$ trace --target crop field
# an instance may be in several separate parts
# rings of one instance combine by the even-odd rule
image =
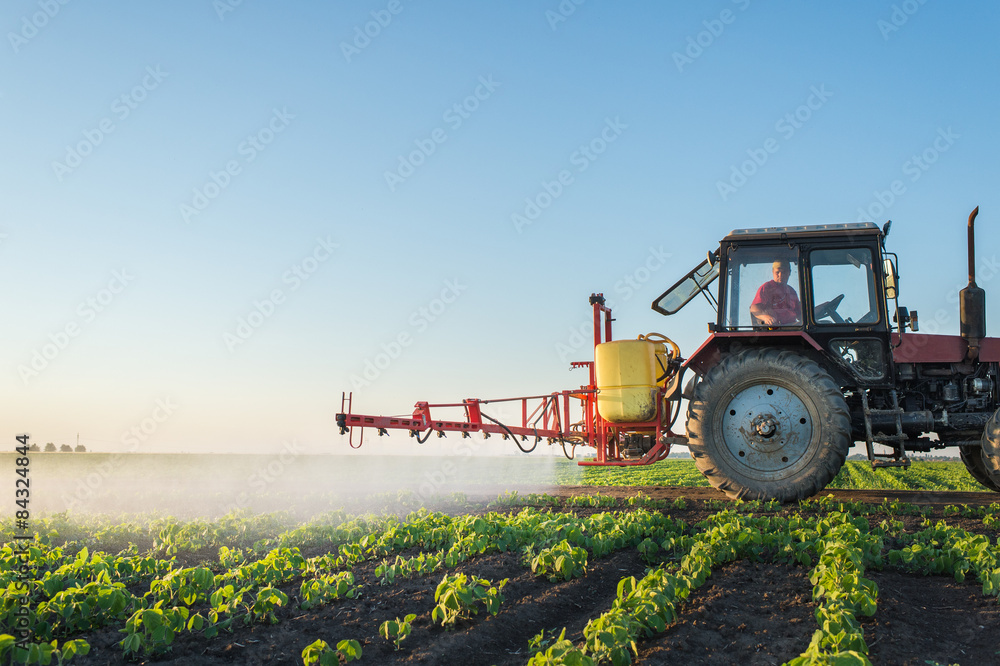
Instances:
[[[836,484],[862,486],[867,492],[841,490],[795,504],[731,501],[703,484],[689,460],[636,469],[582,469],[565,461],[509,458],[475,476],[482,460],[452,470],[437,459],[407,459],[411,486],[359,494],[354,486],[314,487],[317,461],[308,461],[315,477],[285,471],[254,493],[252,506],[226,507],[250,482],[223,489],[213,485],[259,472],[262,460],[226,460],[227,478],[211,464],[190,487],[184,518],[163,510],[124,513],[94,510],[141,492],[110,473],[71,506],[32,514],[30,539],[22,539],[14,514],[0,519],[0,663],[335,664],[449,664],[987,664],[1000,662],[1000,495],[964,484],[962,464],[922,463],[903,473],[868,475],[863,465],[849,464]],[[116,462],[127,477],[158,485],[189,463],[154,458]],[[34,455],[34,477],[58,478],[58,466],[109,464],[109,460]],[[391,487],[402,475],[383,460],[347,462],[351,482],[378,472]],[[899,501],[913,476],[919,479],[927,501]],[[297,483],[300,502],[275,511],[257,508],[286,503]],[[516,475],[520,490],[495,490]],[[465,474],[463,492],[450,487]]]
[[[840,473],[827,487],[833,489],[885,490],[931,490],[984,491],[983,487],[971,477],[961,462],[916,462],[909,469],[885,468],[873,470],[868,462],[850,461],[845,464]],[[708,482],[697,469],[693,460],[671,459],[653,465],[638,467],[610,467],[606,468],[586,467],[581,478],[575,482],[583,485],[606,486],[654,486],[711,487]]]

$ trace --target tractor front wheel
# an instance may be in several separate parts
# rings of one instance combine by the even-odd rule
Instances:
[[[795,352],[775,349],[756,349],[729,356],[708,372],[696,388],[687,413],[688,446],[699,469],[713,485],[735,499],[775,499],[786,502],[807,498],[817,493],[835,477],[845,461],[851,444],[851,428],[849,412],[842,393],[829,374],[814,361]]]

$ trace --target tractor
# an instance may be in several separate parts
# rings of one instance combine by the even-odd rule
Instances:
[[[611,311],[601,294],[593,294],[594,361],[579,361],[570,365],[589,371],[589,382],[578,389],[502,400],[467,399],[453,404],[432,405],[419,401],[410,418],[366,416],[351,413],[352,396],[343,396],[337,422],[354,447],[362,445],[365,426],[383,435],[397,428],[424,442],[431,433],[496,434],[530,452],[542,440],[561,444],[568,458],[579,445],[596,448],[596,455],[579,465],[648,465],[665,459],[673,444],[686,444],[699,469],[712,484],[734,499],[776,499],[785,503],[816,495],[838,474],[855,442],[864,442],[872,467],[909,467],[908,453],[955,447],[973,478],[992,491],[1000,492],[1000,338],[985,337],[985,292],[975,282],[974,224],[978,207],[968,217],[969,284],[959,293],[960,335],[920,334],[918,313],[899,305],[898,258],[884,246],[892,223],[880,227],[870,222],[734,230],[721,240],[719,248],[651,303],[654,311],[671,316],[701,294],[715,307],[716,320],[708,325],[710,337],[690,356],[683,358],[676,343],[656,333],[640,335],[637,340],[611,340]],[[483,412],[491,403],[513,402],[521,406],[519,423],[505,423]],[[462,420],[435,420],[431,409],[457,408],[465,412]],[[687,400],[686,435],[672,431],[683,398]],[[355,446],[353,429],[362,428],[360,441]]]

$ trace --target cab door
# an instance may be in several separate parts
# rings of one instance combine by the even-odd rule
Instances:
[[[803,248],[808,277],[805,285],[807,293],[807,331],[853,374],[860,386],[886,386],[892,383],[888,329],[882,288],[880,257],[877,249],[870,246],[825,246]]]

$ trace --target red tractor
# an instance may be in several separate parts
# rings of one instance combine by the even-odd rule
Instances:
[[[408,429],[414,438],[449,432],[495,434],[514,439],[525,452],[542,440],[561,444],[568,457],[578,444],[597,448],[596,456],[580,465],[646,465],[664,459],[672,444],[686,444],[698,467],[713,485],[734,498],[792,501],[815,495],[836,476],[854,442],[864,442],[872,466],[909,466],[907,454],[957,446],[968,471],[985,487],[1000,493],[1000,428],[996,415],[1000,400],[1000,339],[985,336],[985,292],[975,284],[974,222],[979,208],[968,217],[969,285],[960,292],[960,336],[919,334],[917,312],[898,305],[897,257],[884,249],[889,227],[865,223],[735,230],[721,240],[720,247],[651,304],[655,311],[671,316],[701,293],[717,308],[717,320],[709,325],[711,336],[686,360],[672,341],[656,334],[612,342],[610,312],[600,294],[593,295],[595,360],[572,364],[589,370],[590,382],[579,389],[509,400],[521,403],[520,423],[504,424],[482,412],[491,400],[469,399],[449,405],[418,403],[411,418],[352,415],[348,399],[336,419],[343,434],[360,427]],[[464,420],[444,421],[431,418],[431,408],[463,408]],[[686,436],[672,432],[682,397],[688,399]],[[681,390],[685,371],[694,373]],[[716,294],[708,290],[721,275]]]

